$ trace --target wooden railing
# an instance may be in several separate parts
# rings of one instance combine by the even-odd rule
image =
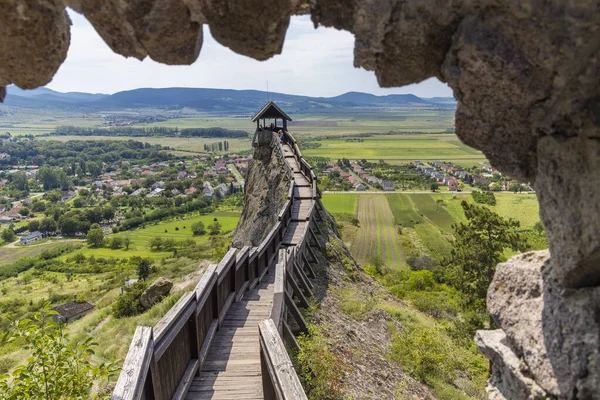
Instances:
[[[294,198],[293,173],[287,163],[278,139],[273,144],[282,160],[286,175],[290,180],[288,198],[278,215],[279,219],[258,247],[231,248],[219,263],[209,266],[193,291],[184,294],[159,322],[154,327],[138,326],[134,335],[119,378],[112,396],[112,400],[163,400],[184,398],[194,378],[202,368],[215,335],[233,302],[240,300],[245,292],[255,286],[265,274],[273,262],[277,262],[273,307],[270,319],[260,322],[259,335],[265,399],[306,399],[302,387],[285,349],[285,345],[297,347],[294,333],[286,321],[288,316],[293,317],[300,331],[306,331],[306,324],[295,302],[304,307],[308,306],[308,299],[312,294],[312,286],[304,270],[314,278],[314,273],[308,261],[308,256],[317,261],[309,243],[309,234],[317,244],[319,243],[311,227],[314,207],[310,210],[307,227],[298,245],[280,249],[283,236],[291,221]],[[317,199],[316,178],[311,168],[303,158],[294,138],[286,132],[287,138],[303,173],[312,185],[313,199]]]

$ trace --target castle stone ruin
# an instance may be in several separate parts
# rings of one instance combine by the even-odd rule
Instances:
[[[115,53],[140,59],[147,57],[166,64],[191,64],[198,57],[202,44],[202,25],[207,24],[216,40],[238,53],[263,61],[281,52],[291,15],[310,13],[314,23],[352,32],[355,37],[355,66],[375,71],[381,87],[408,85],[434,76],[449,84],[457,100],[456,131],[463,142],[484,152],[495,168],[521,180],[533,183],[539,199],[541,217],[547,232],[550,251],[523,254],[500,265],[489,293],[489,311],[502,329],[477,333],[476,342],[493,363],[489,392],[492,399],[600,399],[600,2],[592,0],[317,0],[306,2],[287,0],[222,1],[217,0],[3,0],[0,4],[0,99],[5,98],[5,86],[13,83],[24,89],[48,84],[66,56],[70,38],[70,22],[65,6],[84,14]]]

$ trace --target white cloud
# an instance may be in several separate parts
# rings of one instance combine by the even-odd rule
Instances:
[[[353,67],[353,54],[354,38],[350,33],[322,27],[315,30],[309,17],[293,17],[286,38],[282,54],[263,62],[239,55],[217,43],[210,35],[209,29],[205,26],[203,47],[199,58],[192,66],[168,66],[157,63],[148,58],[142,61],[123,57],[112,52],[85,18],[75,13],[69,12],[73,21],[71,45],[67,59],[48,87],[60,91],[76,91],[109,93],[143,87],[197,87],[265,90],[268,79],[270,91],[317,96],[332,96],[351,91],[360,91],[378,94],[399,93],[412,93],[424,97],[451,96],[450,88],[436,79],[430,79],[421,83],[400,88],[386,89],[379,88],[374,73]]]

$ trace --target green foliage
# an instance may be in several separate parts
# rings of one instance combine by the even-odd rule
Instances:
[[[110,240],[110,248],[115,250],[121,248],[123,245],[123,238],[119,236],[113,236]]]
[[[475,202],[482,204],[487,204],[485,205],[495,206],[496,204],[496,198],[493,192],[486,191],[482,192],[478,191],[474,191],[470,194]]]
[[[116,318],[131,317],[142,313],[144,309],[139,301],[141,295],[147,287],[146,282],[136,282],[136,283],[125,288],[125,293],[118,297],[118,298],[112,307],[112,313]]]
[[[194,235],[204,235],[206,232],[205,224],[201,221],[199,221],[197,222],[192,224],[191,229]]]
[[[455,245],[452,250],[447,269],[454,276],[447,280],[466,295],[470,304],[477,307],[485,307],[485,300],[488,288],[494,275],[496,265],[503,260],[505,248],[515,251],[525,251],[528,243],[517,229],[521,225],[517,220],[503,218],[486,207],[468,204],[464,200],[461,204],[468,220],[467,224],[461,223],[455,226],[456,238]]]
[[[151,271],[152,261],[150,258],[146,258],[137,256],[133,256],[130,260],[131,264],[135,265],[137,274],[139,279],[145,281],[149,276]]]
[[[104,234],[103,230],[98,224],[94,224],[89,230],[86,236],[86,240],[90,246],[94,247],[98,247],[103,244],[104,240]]]
[[[454,298],[445,292],[432,292],[421,291],[410,294],[411,304],[418,310],[435,318],[452,318],[457,316],[460,310],[460,306]]]
[[[432,378],[437,378],[450,382],[456,377],[456,358],[452,355],[455,350],[453,344],[448,338],[438,334],[434,330],[424,327],[419,327],[411,330],[399,332],[394,335],[392,342],[391,355],[392,359],[398,362],[413,376],[425,383]]]
[[[63,399],[88,399],[92,397],[92,386],[95,381],[104,381],[112,377],[117,371],[113,364],[95,364],[90,360],[94,353],[93,348],[98,345],[88,338],[78,343],[70,342],[63,326],[52,321],[52,316],[58,314],[50,309],[49,305],[45,304],[40,312],[33,313],[30,319],[26,319],[10,322],[10,327],[2,339],[4,343],[15,340],[19,340],[25,343],[32,353],[26,364],[16,367],[10,376],[0,376],[0,399],[5,400],[30,399],[58,400]]]
[[[218,221],[214,221],[213,223],[208,226],[209,232],[211,236],[215,236],[220,234],[221,230],[221,225]]]
[[[3,230],[1,234],[1,237],[4,242],[8,243],[12,242],[16,240],[17,236],[12,228],[8,228],[4,230]]]
[[[314,325],[308,325],[308,334],[301,334],[297,339],[300,346],[300,350],[294,358],[295,364],[295,368],[298,373],[308,397],[311,400],[334,400],[342,398],[342,382],[348,371],[348,366],[345,360],[341,355],[335,354],[331,347],[327,342],[325,336],[321,327]]]
[[[380,254],[378,253],[372,258],[371,263],[375,270],[378,274],[382,275],[384,272],[385,265],[382,258]]]

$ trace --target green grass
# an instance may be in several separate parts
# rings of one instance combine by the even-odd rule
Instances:
[[[123,258],[135,256],[151,257],[155,259],[159,259],[172,254],[171,252],[155,251],[151,251],[149,245],[150,240],[154,237],[159,237],[165,239],[173,239],[177,241],[182,241],[188,239],[192,239],[199,243],[207,241],[211,237],[207,234],[200,236],[194,236],[191,230],[191,225],[199,221],[203,222],[207,228],[212,223],[215,217],[221,225],[221,233],[226,234],[234,230],[239,220],[240,215],[240,211],[218,211],[210,214],[201,216],[197,215],[184,217],[183,219],[173,219],[166,221],[162,221],[154,225],[148,225],[144,228],[107,235],[106,238],[109,239],[114,236],[127,237],[131,238],[131,245],[129,250],[122,249],[114,250],[107,247],[93,248],[87,246],[78,252],[86,256]]]
[[[515,219],[521,222],[521,226],[527,228],[531,228],[534,224],[540,220],[539,213],[539,204],[535,194],[527,194],[523,193],[519,194],[507,193],[495,193],[497,202],[496,206],[489,207],[495,212],[502,216]]]
[[[327,193],[322,195],[322,202],[325,207],[329,212],[333,214],[340,213],[344,213],[355,214],[357,210],[357,206],[358,194],[331,194]]]
[[[42,243],[34,243],[26,245],[14,247],[15,248],[0,247],[0,267],[10,264],[23,257],[33,257],[38,255],[47,250],[57,247],[66,243],[78,243],[82,240],[71,239],[69,240],[49,240]]]

